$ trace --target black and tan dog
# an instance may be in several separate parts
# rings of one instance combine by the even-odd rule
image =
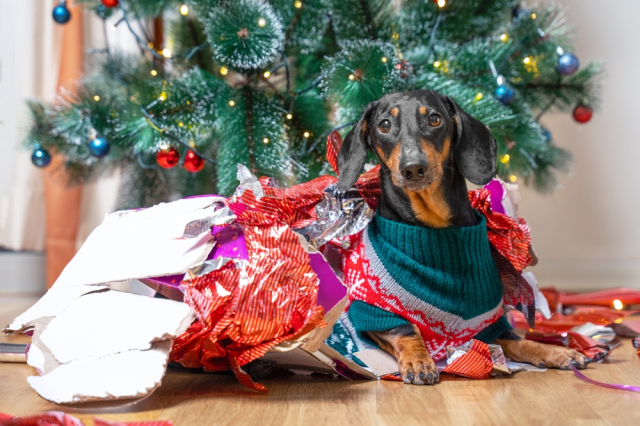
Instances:
[[[487,184],[495,175],[496,143],[489,130],[480,122],[461,109],[452,99],[430,91],[415,91],[388,95],[368,105],[361,119],[346,137],[338,158],[340,173],[338,187],[342,190],[351,189],[365,166],[368,148],[377,155],[381,166],[382,194],[377,213],[387,219],[413,225],[435,228],[472,226],[477,224],[478,218],[471,206],[467,193],[465,178],[477,185]],[[370,337],[398,360],[399,370],[405,383],[422,384],[435,384],[440,377],[416,325],[407,325],[388,330],[369,332]],[[567,369],[573,364],[582,370],[589,360],[573,349],[542,344],[522,339],[510,330],[502,334],[495,342],[501,345],[506,356],[516,361],[525,362],[538,366]]]

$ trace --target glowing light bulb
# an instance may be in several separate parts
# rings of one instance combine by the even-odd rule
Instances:
[[[228,103],[230,107],[231,105],[231,107],[235,106],[235,102],[234,100],[230,100]]]
[[[92,98],[95,99],[93,100],[97,102],[101,100],[99,99],[101,99],[99,95],[96,95]]]
[[[433,64],[434,67],[437,68],[441,66],[441,62],[439,61],[435,61]]]
[[[227,75],[228,73],[228,69],[224,66],[220,68],[220,74],[223,75]]]
[[[446,4],[446,0],[438,0],[438,2],[437,3],[440,8],[443,8]]]
[[[150,71],[150,73],[152,76],[156,76],[157,75],[157,71],[154,69]]]
[[[349,80],[352,80],[353,81],[355,77],[353,74],[351,74],[348,76]]]
[[[184,16],[188,15],[189,11],[189,7],[185,4],[183,4],[180,8],[180,13]]]
[[[531,19],[536,19],[537,15],[534,13],[531,14]]]
[[[264,138],[262,139],[264,140],[262,140],[264,144],[268,144],[269,143],[269,139],[266,137]]]
[[[290,113],[286,115],[286,118],[289,120],[291,120],[293,116],[292,117],[292,113],[291,115]]]
[[[504,33],[500,35],[499,38],[501,41],[506,42],[509,38],[508,34]]]
[[[381,60],[384,64],[385,63],[388,61],[388,58],[386,57],[382,57]]]
[[[475,101],[478,101],[482,99],[483,98],[483,94],[480,92],[478,92],[475,98]]]
[[[170,58],[172,57],[171,52],[168,48],[164,48],[162,51],[162,55],[166,58]]]
[[[269,71],[265,71],[263,75],[264,75],[265,78],[269,78],[271,76],[271,72]]]
[[[185,125],[181,122],[178,123],[179,127],[183,127]]]
[[[504,164],[508,163],[510,159],[510,155],[508,154],[506,154],[501,157],[501,162]]]
[[[265,27],[267,22],[265,18],[260,17],[257,22],[259,27]]]
[[[148,42],[150,43],[147,43],[147,46],[149,49],[153,49],[154,45],[152,42]]]
[[[510,182],[515,183],[517,180],[517,176],[513,175],[510,175],[509,178]]]
[[[158,100],[163,101],[165,101],[167,98],[166,92],[163,91],[160,95],[159,94]]]
[[[114,25],[113,25],[109,28],[113,31],[116,31],[117,29],[118,28]]]
[[[295,1],[294,3],[294,7],[298,9],[300,9],[302,6],[302,2],[300,1]]]
[[[617,299],[613,301],[613,305],[616,310],[622,310],[623,308],[623,303],[619,300]]]
[[[310,134],[308,131],[305,131],[303,134],[304,137],[307,138],[311,135]]]
[[[528,56],[524,58],[523,61],[524,64],[528,64],[531,63],[532,59],[530,56]]]

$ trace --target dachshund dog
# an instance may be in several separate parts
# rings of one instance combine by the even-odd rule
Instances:
[[[368,105],[362,117],[346,137],[338,158],[340,174],[338,188],[343,191],[352,187],[362,171],[367,158],[367,151],[371,150],[377,157],[381,166],[382,195],[377,212],[383,218],[412,225],[434,228],[477,226],[479,220],[469,201],[465,178],[476,185],[485,185],[495,176],[497,144],[487,127],[464,111],[450,98],[431,91],[420,90],[410,92],[390,94]],[[388,330],[381,330],[367,333],[381,348],[396,358],[403,381],[419,385],[436,383],[439,379],[438,371],[416,325],[404,325]],[[572,349],[523,340],[510,329],[493,342],[501,345],[506,356],[515,361],[530,363],[539,367],[569,369],[572,364],[582,370],[590,360]]]

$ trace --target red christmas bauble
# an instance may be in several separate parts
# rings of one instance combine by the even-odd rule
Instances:
[[[183,164],[184,168],[190,172],[195,173],[199,172],[204,166],[204,160],[196,154],[193,151],[189,150],[186,155]]]
[[[593,110],[589,107],[585,105],[577,105],[573,112],[573,116],[576,121],[580,123],[584,123],[588,122],[592,118],[593,112]]]
[[[111,8],[115,7],[119,4],[119,0],[101,0],[102,4],[106,7]]]
[[[179,158],[180,160],[178,149],[171,147],[170,148],[158,151],[156,155],[157,162],[160,166],[164,168],[169,169],[175,166],[179,163]]]

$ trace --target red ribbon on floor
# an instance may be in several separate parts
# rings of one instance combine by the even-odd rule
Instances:
[[[471,348],[463,355],[462,355],[442,370],[441,372],[453,374],[473,379],[483,379],[490,378],[493,367],[493,363],[489,347],[486,343],[473,339]]]

